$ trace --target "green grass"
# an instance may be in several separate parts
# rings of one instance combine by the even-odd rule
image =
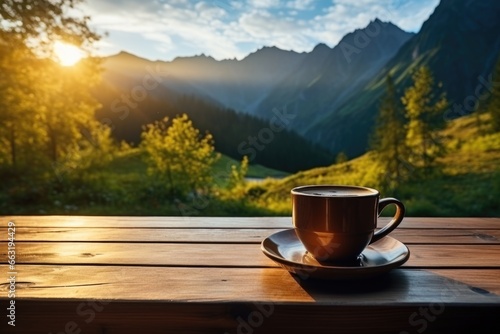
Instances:
[[[257,164],[249,164],[249,166],[246,177],[251,178],[257,178],[262,179],[270,177],[273,178],[281,178],[290,174],[288,173],[270,168]],[[214,173],[223,172],[230,172],[230,166],[233,165],[239,166],[240,162],[222,154],[220,158],[216,163],[214,167]]]
[[[500,216],[500,133],[488,133],[483,129],[489,120],[489,115],[481,115],[480,121],[483,126],[478,128],[478,119],[474,115],[461,118],[448,123],[442,134],[446,148],[446,155],[437,161],[437,165],[428,176],[417,175],[419,171],[408,168],[409,178],[396,189],[382,191],[382,197],[397,197],[406,204],[408,216]],[[385,173],[377,165],[374,153],[369,152],[362,156],[341,164],[313,169],[295,174],[279,180],[270,180],[260,184],[249,185],[248,193],[251,200],[261,206],[286,215],[291,215],[290,189],[297,186],[312,184],[328,184],[357,185],[378,188]],[[254,192],[260,195],[252,198]]]
[[[35,182],[22,177],[5,185],[0,193],[0,210],[5,214],[73,214],[96,215],[150,215],[169,216],[176,215],[199,216],[252,216],[291,215],[291,205],[290,190],[297,186],[311,184],[341,184],[358,185],[378,188],[386,174],[378,167],[375,152],[369,152],[359,157],[343,163],[309,170],[290,175],[258,165],[250,165],[247,177],[261,179],[257,181],[250,181],[236,189],[225,189],[223,184],[208,194],[203,194],[197,197],[174,198],[166,192],[166,187],[147,175],[147,167],[137,149],[130,149],[118,153],[108,165],[78,178]],[[484,127],[489,121],[489,115],[482,115],[478,122],[476,116],[464,117],[450,122],[442,132],[447,151],[446,155],[439,159],[437,167],[424,177],[416,172],[395,189],[382,191],[382,197],[395,197],[405,202],[408,216],[500,216],[500,133],[488,133]],[[230,166],[240,163],[226,156],[222,156],[213,169],[214,175],[229,175]],[[392,211],[388,210],[383,214],[390,215]]]
[[[236,197],[217,195],[222,190],[218,190],[213,194],[206,194],[197,199],[187,198],[172,198],[166,191],[164,185],[154,180],[147,172],[147,166],[138,149],[129,149],[117,153],[111,162],[102,168],[85,174],[80,178],[69,178],[65,175],[61,180],[55,179],[48,181],[37,181],[21,179],[11,184],[5,191],[0,192],[0,210],[5,214],[74,214],[97,215],[180,215],[186,214],[204,216],[276,215],[275,212]],[[213,174],[224,187],[224,178],[221,182],[220,175],[228,176],[232,165],[238,166],[240,162],[223,155],[213,168]],[[259,165],[249,165],[247,176],[253,178],[283,177],[288,174]]]

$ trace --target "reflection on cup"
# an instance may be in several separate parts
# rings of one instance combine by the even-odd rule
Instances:
[[[335,262],[339,263],[357,261],[359,255],[369,244],[382,238],[394,230],[403,220],[405,212],[405,207],[399,200],[392,198],[381,199],[378,191],[370,188],[355,186],[327,185],[309,185],[294,188],[291,192],[292,200],[292,219],[296,234],[307,250],[313,257],[319,261]],[[392,220],[383,228],[375,232],[378,217],[382,210],[389,204],[394,204],[397,210]]]

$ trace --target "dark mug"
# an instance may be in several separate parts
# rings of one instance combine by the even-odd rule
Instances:
[[[356,186],[332,185],[310,185],[295,188],[291,190],[292,202],[292,219],[296,234],[308,252],[318,261],[345,262],[355,261],[365,248],[370,244],[386,236],[396,228],[404,218],[405,208],[402,202],[394,198],[388,198],[380,199],[380,193],[374,189]],[[381,229],[376,231],[378,217],[384,208],[393,203],[396,207],[396,214],[389,223]]]

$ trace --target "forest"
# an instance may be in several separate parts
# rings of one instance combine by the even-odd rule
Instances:
[[[117,128],[121,115],[103,107],[99,100],[111,99],[109,91],[98,89],[102,75],[101,60],[89,51],[101,37],[88,27],[88,17],[76,18],[67,14],[74,1],[62,0],[60,6],[44,1],[17,6],[10,2],[0,8],[0,15],[6,23],[0,27],[0,122],[0,211],[6,214],[174,215],[191,216],[232,216],[291,215],[290,190],[295,186],[307,184],[356,184],[380,189],[383,196],[396,196],[407,204],[409,215],[418,216],[500,216],[500,163],[500,85],[495,84],[481,95],[481,102],[473,113],[460,117],[448,118],[451,105],[443,88],[426,65],[415,67],[410,85],[403,92],[397,91],[391,73],[387,74],[385,88],[370,135],[370,145],[365,154],[350,158],[342,152],[334,155],[323,145],[313,144],[285,126],[287,109],[276,110],[274,119],[261,119],[190,96],[181,96],[166,103],[152,97],[143,102],[144,114],[132,114]],[[74,44],[89,54],[74,66],[63,66],[54,59],[51,44],[59,40]],[[493,84],[500,82],[500,61],[491,76]]]

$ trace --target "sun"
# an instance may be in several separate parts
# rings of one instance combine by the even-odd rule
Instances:
[[[63,66],[72,66],[79,62],[84,55],[83,51],[79,48],[73,45],[58,41],[54,42],[54,51],[57,61]]]

